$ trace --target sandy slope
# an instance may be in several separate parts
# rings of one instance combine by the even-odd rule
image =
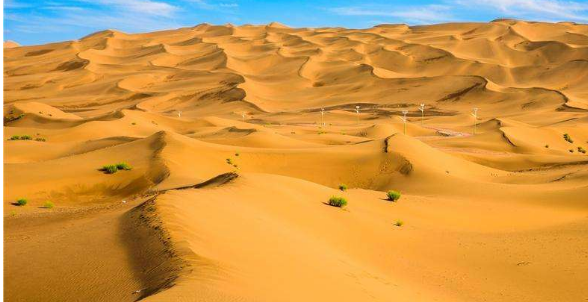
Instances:
[[[427,26],[383,25],[361,30],[338,28],[290,28],[275,22],[266,26],[201,25],[163,32],[128,34],[107,29],[75,41],[5,49],[4,154],[5,294],[9,301],[138,301],[391,301],[580,301],[588,297],[584,279],[588,271],[588,156],[578,151],[588,146],[588,26],[500,20],[489,23],[442,24]],[[104,165],[125,161],[134,169],[109,175],[98,170]],[[324,204],[333,195],[345,196],[350,204],[342,210]],[[385,190],[396,189],[404,193],[398,204],[385,201]],[[21,196],[30,201],[24,208],[13,204]],[[401,117],[403,110],[409,110],[406,132]],[[479,108],[474,136],[473,106]],[[336,190],[342,182],[352,188],[346,192]],[[52,209],[42,208],[47,200],[57,205]],[[31,140],[8,140],[27,134]],[[425,103],[424,116],[417,108]]]

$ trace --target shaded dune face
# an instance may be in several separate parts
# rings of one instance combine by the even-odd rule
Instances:
[[[5,295],[11,301],[329,301],[579,301],[588,297],[585,280],[588,239],[588,155],[580,150],[588,150],[588,25],[499,20],[488,23],[441,24],[425,26],[381,25],[366,29],[324,28],[292,28],[276,23],[263,26],[208,25],[142,34],[105,30],[74,41],[24,47],[5,42],[4,69],[4,145]],[[132,167],[109,175],[101,167],[125,162]],[[345,197],[349,203],[342,209],[327,205],[331,196]],[[403,193],[399,202],[387,201],[386,192],[392,189]],[[14,204],[18,198],[28,198],[26,207]],[[48,200],[56,204],[52,210],[43,206]]]

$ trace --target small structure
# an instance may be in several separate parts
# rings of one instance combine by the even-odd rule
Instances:
[[[472,115],[474,118],[474,126],[473,135],[475,135],[476,134],[477,122],[478,115],[477,114],[479,108],[475,107],[473,109]]]
[[[403,115],[402,119],[404,124],[404,133],[406,136],[406,128],[407,116],[408,110],[404,110],[402,111]]]

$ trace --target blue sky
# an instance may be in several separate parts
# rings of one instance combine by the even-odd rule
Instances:
[[[78,39],[90,33],[106,29],[117,29],[128,33],[142,32],[197,25],[205,22],[215,24],[263,24],[276,21],[295,27],[342,26],[352,28],[365,28],[384,23],[405,23],[413,25],[449,22],[480,21],[488,21],[499,18],[512,18],[543,21],[572,21],[580,23],[588,23],[588,0],[563,1],[557,0],[444,0],[440,1],[424,0],[354,1],[334,0],[296,1],[244,0],[50,0],[46,1],[30,0],[4,0],[4,40],[13,40],[25,45],[40,44],[59,41]]]

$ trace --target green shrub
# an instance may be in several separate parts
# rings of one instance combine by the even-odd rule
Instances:
[[[233,165],[233,163],[231,159],[229,158],[226,159],[227,164],[232,165]]]
[[[117,165],[104,165],[101,170],[105,172],[107,174],[113,174],[117,172],[118,170]]]
[[[585,154],[586,152],[586,151],[583,147],[579,146],[577,147],[578,151],[579,152]]]
[[[345,184],[341,184],[340,183],[339,188],[341,191],[346,191],[348,188],[349,187]]]
[[[18,206],[25,206],[28,202],[28,200],[24,198],[19,198],[16,203],[17,203]]]
[[[404,222],[401,220],[397,220],[394,224],[395,226],[400,227],[404,225]]]
[[[121,162],[116,164],[116,168],[119,170],[131,170],[132,168],[131,166],[124,162]]]
[[[20,136],[18,135],[14,135],[8,140],[20,140]]]
[[[24,135],[19,138],[22,140],[32,140],[32,137],[28,135]]]
[[[44,142],[47,140],[44,138],[36,138],[35,141]]]
[[[55,207],[53,206],[55,206],[53,202],[49,201],[46,201],[44,204],[44,208],[51,209]]]
[[[573,141],[569,135],[570,134],[565,133],[563,136],[566,141],[570,143],[573,143]]]
[[[330,198],[328,204],[335,207],[339,207],[341,208],[347,205],[347,200],[345,199],[346,198],[333,196],[333,197]]]
[[[393,190],[391,190],[387,192],[387,196],[390,201],[394,202],[400,199],[401,195],[401,193]]]

